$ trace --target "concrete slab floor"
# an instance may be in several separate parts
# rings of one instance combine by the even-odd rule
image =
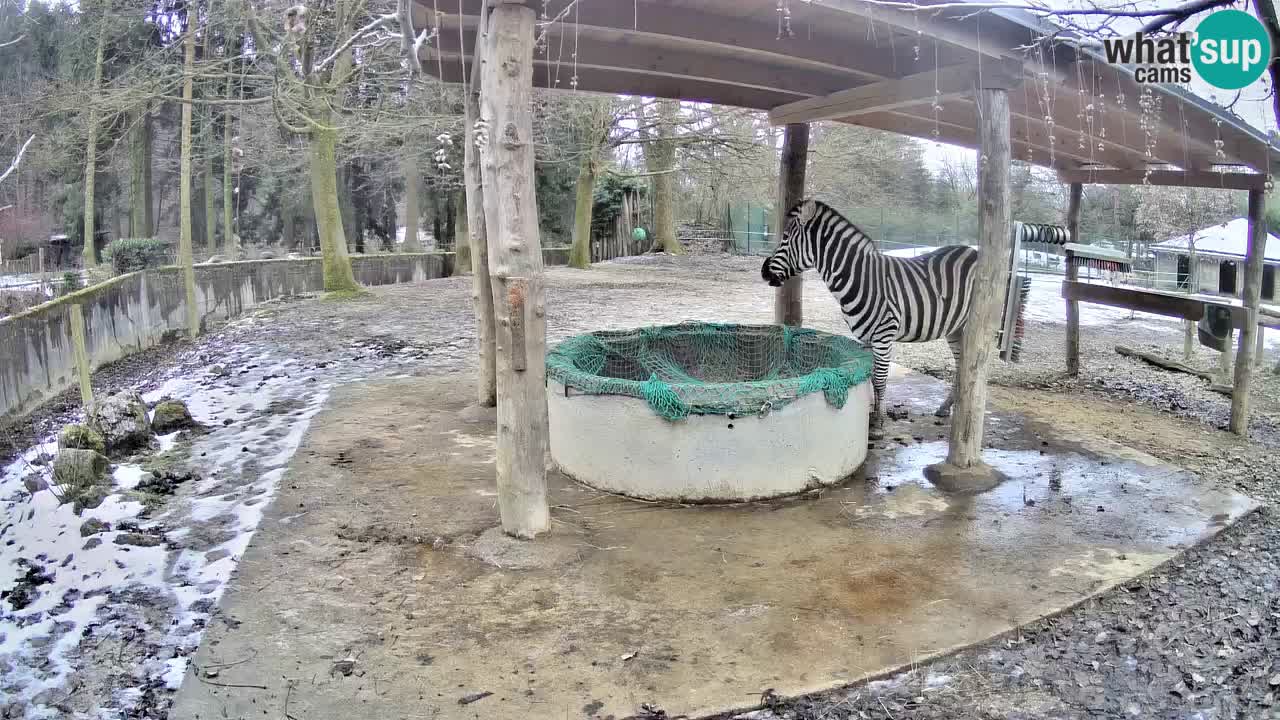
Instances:
[[[930,415],[946,388],[931,377],[896,373],[889,395],[909,417],[892,423],[861,474],[842,486],[788,500],[715,507],[686,507],[631,501],[590,490],[550,472],[555,533],[530,545],[495,536],[492,419],[464,411],[473,394],[469,377],[401,379],[341,388],[314,422],[182,686],[172,718],[334,718],[620,718],[638,714],[647,703],[677,717],[754,707],[765,690],[792,696],[855,682],[991,638],[1146,572],[1256,507],[1250,499],[1206,488],[1188,474],[1112,444],[1054,436],[1052,428],[998,411],[988,416],[989,462],[1012,480],[978,496],[948,497],[923,480],[923,467],[944,457],[946,427]]]

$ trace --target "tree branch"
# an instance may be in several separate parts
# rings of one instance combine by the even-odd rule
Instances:
[[[0,49],[14,45],[22,41],[26,37],[25,33],[24,33],[11,40],[0,43]]]
[[[312,67],[311,72],[316,73],[323,71],[356,43],[375,30],[396,21],[398,17],[398,12],[379,16],[369,23],[359,29],[340,45],[328,56]]]
[[[14,160],[7,170],[2,174],[0,174],[0,182],[2,182],[18,168],[25,153],[28,147],[34,139],[36,135],[32,134],[20,148]]]

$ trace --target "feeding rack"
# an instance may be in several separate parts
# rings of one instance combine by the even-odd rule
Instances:
[[[562,470],[584,484],[629,496],[687,502],[743,501],[785,495],[838,482],[856,471],[866,456],[872,353],[849,338],[801,327],[693,323],[590,333],[570,338],[548,352],[547,391],[552,456]]]

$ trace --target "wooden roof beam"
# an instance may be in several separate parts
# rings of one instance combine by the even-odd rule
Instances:
[[[777,125],[855,117],[859,115],[887,111],[924,103],[952,99],[971,94],[976,86],[980,71],[977,65],[960,65],[878,82],[776,107],[770,111],[771,124]],[[995,75],[1007,75],[1010,82],[1022,81],[1021,65],[992,63],[989,67],[983,68],[985,81]]]
[[[754,57],[761,61],[850,73],[871,81],[899,75],[900,68],[909,67],[909,48],[903,47],[896,56],[888,52],[860,52],[846,41],[816,33],[809,37],[778,38],[771,11],[761,18],[733,17],[685,6],[643,2],[636,6],[630,3],[602,2],[579,2],[572,16],[581,32],[598,33],[617,32],[639,38],[650,36],[681,41],[691,51],[716,45],[721,53],[729,50],[741,57]],[[462,14],[467,25],[474,25],[482,0],[462,0]],[[441,4],[443,26],[457,28],[458,2]],[[429,6],[428,0],[416,0],[417,7]],[[570,30],[574,22],[565,22]]]
[[[1145,169],[1104,169],[1079,168],[1068,170],[1059,170],[1058,177],[1062,183],[1121,185],[1136,185],[1145,184],[1161,186],[1216,188],[1235,190],[1265,190],[1266,176],[1257,173],[1171,170],[1153,170],[1148,174]]]

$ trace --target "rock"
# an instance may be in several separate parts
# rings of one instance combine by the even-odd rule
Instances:
[[[151,419],[151,426],[153,431],[158,434],[163,434],[192,426],[194,422],[185,403],[177,400],[165,400],[155,406]]]
[[[99,537],[92,537],[86,541],[81,550],[90,550],[96,548],[102,544],[102,539]]]
[[[268,251],[263,251],[259,253],[258,259],[275,259],[276,256],[274,252]]]
[[[226,261],[223,255],[213,255],[208,258],[203,264],[214,264],[221,263]]]
[[[162,544],[162,538],[158,536],[134,532],[126,532],[116,536],[113,542],[117,545],[123,545],[141,547],[153,547]]]
[[[109,465],[109,460],[101,454],[93,450],[70,448],[59,451],[54,461],[53,472],[54,483],[59,486],[65,498],[73,493],[78,494],[92,487],[109,487],[106,475]]]
[[[150,440],[151,426],[147,416],[146,406],[136,393],[120,393],[94,402],[89,411],[89,426],[103,437],[106,449],[109,454],[127,453],[148,444]]]
[[[80,536],[86,537],[110,530],[111,525],[100,520],[91,518],[83,523],[80,528]]]
[[[23,478],[24,488],[31,494],[47,489],[48,485],[47,481],[37,473],[31,473]]]
[[[291,252],[286,255],[286,259],[295,260],[304,258],[301,254],[295,252]]]
[[[78,449],[93,450],[99,453],[105,453],[105,443],[102,435],[88,426],[76,423],[72,423],[64,427],[58,435],[58,449]]]

